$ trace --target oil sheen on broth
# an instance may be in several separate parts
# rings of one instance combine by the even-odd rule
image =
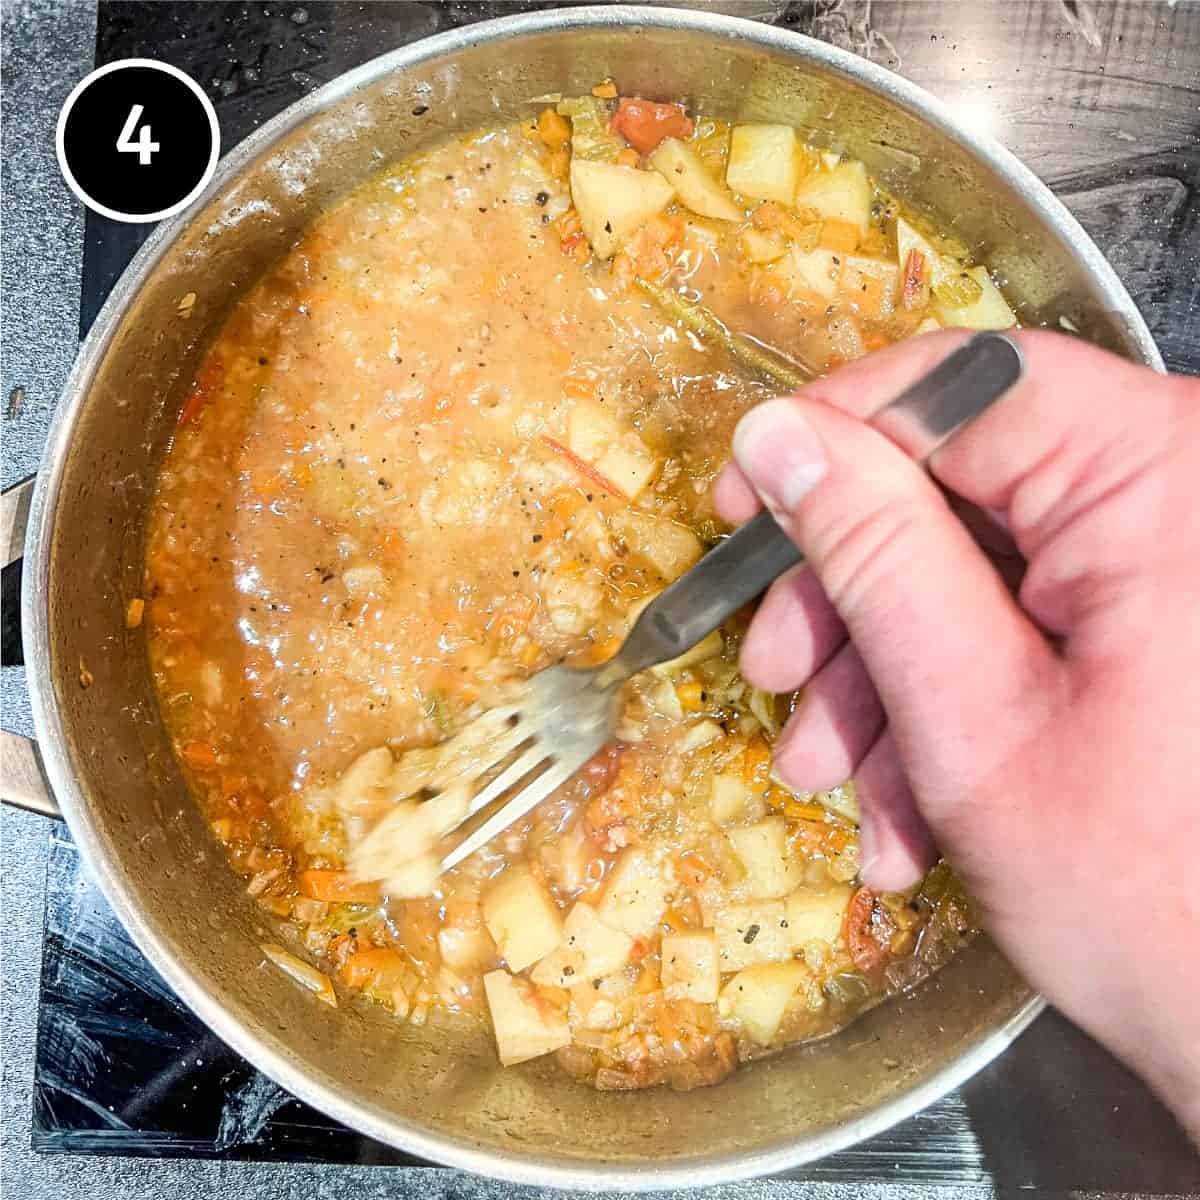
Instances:
[[[515,125],[479,131],[385,170],[322,217],[234,310],[200,366],[159,480],[145,561],[144,620],[162,715],[199,804],[250,892],[279,919],[266,956],[328,1005],[363,996],[418,1024],[465,1013],[490,1024],[505,1065],[552,1053],[565,1071],[602,1089],[704,1086],[777,1046],[827,1035],[888,994],[915,985],[969,937],[969,907],[944,866],[908,894],[876,895],[857,883],[857,816],[852,783],[827,794],[793,794],[770,775],[771,742],[799,698],[755,692],[736,673],[741,622],[629,685],[618,738],[528,818],[444,877],[362,848],[403,811],[437,834],[432,805],[460,785],[455,735],[532,672],[557,661],[591,665],[612,655],[641,605],[725,534],[709,496],[739,416],[776,387],[747,368],[738,346],[778,351],[782,368],[816,375],[883,345],[946,324],[999,328],[1015,319],[984,268],[874,185],[860,164],[808,148],[786,126],[730,126],[688,116],[681,107],[620,98],[608,84]],[[730,335],[701,336],[663,299],[706,304]],[[126,617],[142,622],[142,597]]]

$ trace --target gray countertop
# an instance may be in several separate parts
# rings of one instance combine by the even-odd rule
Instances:
[[[1139,0],[1102,4],[1079,0],[824,0],[795,4],[747,3],[746,16],[773,10],[783,23],[873,58],[923,85],[998,137],[1052,185],[1100,244],[1128,285],[1173,369],[1200,373],[1200,3]],[[84,219],[57,172],[52,133],[61,102],[93,64],[97,10],[91,0],[3,0],[3,364],[3,486],[35,471],[53,406],[77,346]],[[28,1146],[47,835],[43,820],[4,809],[0,821],[3,844],[3,1188],[22,1198],[242,1196],[246,1197],[507,1196],[526,1192],[445,1170],[201,1162],[33,1155]],[[986,1167],[966,1186],[909,1185],[898,1170],[895,1180],[850,1187],[839,1183],[770,1181],[716,1189],[710,1194],[747,1197],[985,1197],[1021,1187],[1019,1171],[996,1174]],[[5,667],[2,676],[4,728],[28,731],[22,668]],[[1185,1194],[1151,1169],[1147,1186],[1171,1194]],[[313,85],[337,72],[335,63],[314,71]]]

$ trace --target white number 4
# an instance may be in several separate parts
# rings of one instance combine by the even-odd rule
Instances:
[[[144,109],[143,105],[133,105],[124,123],[116,143],[117,150],[124,153],[138,153],[140,165],[150,165],[153,154],[160,149],[160,144],[152,140],[152,133],[148,124],[138,128]],[[136,130],[138,134],[137,141],[132,138]]]

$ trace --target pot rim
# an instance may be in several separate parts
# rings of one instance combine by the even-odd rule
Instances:
[[[261,154],[314,115],[382,77],[467,48],[537,34],[615,27],[649,27],[719,36],[753,43],[829,70],[871,89],[939,130],[1016,188],[1058,239],[1069,247],[1111,310],[1118,314],[1143,361],[1162,371],[1162,361],[1147,326],[1115,272],[1070,212],[1028,168],[992,138],[963,130],[948,107],[916,85],[867,60],[814,39],[743,18],[683,9],[613,4],[502,17],[442,33],[383,54],[325,84],[278,114],[224,156],[206,190],[190,207],[157,227],[122,274],[83,342],[54,413],[30,510],[21,612],[29,660],[28,685],[35,727],[47,775],[87,868],[138,947],[183,1002],[238,1053],[296,1096],[364,1134],[441,1164],[516,1183],[580,1190],[649,1191],[663,1188],[727,1183],[785,1171],[867,1139],[931,1104],[970,1078],[1002,1052],[1045,1007],[1045,1000],[1034,994],[998,1027],[982,1035],[956,1059],[914,1087],[845,1124],[760,1151],[745,1151],[657,1166],[539,1159],[477,1147],[464,1139],[424,1132],[320,1083],[273,1036],[255,1034],[234,1017],[153,926],[117,866],[115,856],[90,815],[89,804],[73,773],[50,675],[49,555],[65,460],[84,399],[130,302],[198,211],[234,180]]]

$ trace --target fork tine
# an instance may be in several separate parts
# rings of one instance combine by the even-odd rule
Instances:
[[[554,790],[574,774],[586,759],[575,756],[552,763],[549,768],[514,796],[441,860],[442,871],[451,869],[484,845],[499,833],[531,810]]]
[[[548,752],[540,742],[536,742],[533,746],[518,756],[516,760],[475,795],[470,802],[468,816],[479,812],[510,787],[514,785],[548,756]]]

